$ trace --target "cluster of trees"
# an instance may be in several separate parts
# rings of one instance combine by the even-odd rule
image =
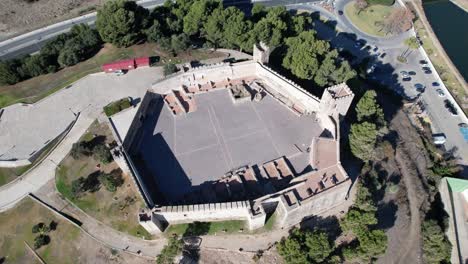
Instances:
[[[80,177],[72,181],[71,186],[71,192],[72,198],[78,198],[87,192],[95,192],[99,190],[102,184],[106,189],[106,190],[110,192],[114,192],[124,183],[124,179],[123,179],[121,174],[121,170],[114,170],[109,173],[105,173],[101,171],[97,171],[91,174],[86,177]]]
[[[376,260],[378,256],[384,253],[387,247],[387,237],[384,231],[376,228],[377,220],[376,216],[377,208],[372,193],[377,189],[366,187],[372,184],[375,180],[371,174],[366,174],[367,179],[363,179],[361,184],[359,183],[357,195],[355,203],[351,209],[347,213],[340,223],[341,229],[346,233],[354,235],[355,239],[342,249],[344,259],[352,262],[367,263],[371,263]]]
[[[331,241],[326,232],[317,230],[313,231],[294,229],[288,238],[283,238],[277,246],[278,251],[286,263],[322,263],[330,258],[336,259],[336,256],[331,256],[331,253],[335,250],[333,241]]]
[[[382,29],[385,34],[399,34],[408,30],[411,29],[413,21],[415,17],[411,10],[405,7],[394,7],[389,15],[384,20],[379,23]]]
[[[85,60],[94,55],[100,49],[102,42],[96,30],[92,29],[86,24],[74,25],[69,33],[62,33],[42,47],[39,54],[25,56],[19,59],[13,59],[0,62],[0,84],[14,84],[20,81],[44,74],[55,72],[61,68],[74,65],[81,61]]]
[[[255,43],[263,42],[271,47],[285,46],[287,50],[282,65],[298,77],[303,79],[312,80],[320,87],[347,81],[356,75],[348,63],[339,57],[337,51],[332,49],[328,42],[316,38],[316,32],[311,29],[311,18],[304,15],[293,15],[284,7],[275,7],[267,9],[261,5],[254,5],[251,12],[252,16],[247,18],[243,12],[235,7],[224,8],[219,0],[200,0],[168,1],[162,6],[157,7],[151,12],[144,10],[133,3],[122,0],[117,0],[106,3],[102,9],[98,11],[96,26],[103,40],[119,46],[128,46],[144,40],[158,43],[163,49],[174,54],[189,48],[191,43],[207,47],[236,49],[250,51]]]
[[[93,158],[103,163],[103,164],[107,164],[112,161],[112,156],[108,147],[102,142],[97,142],[97,144],[93,144],[96,142],[79,141],[81,142],[74,143],[70,152],[70,155],[75,159],[79,159],[84,156],[93,156]]]
[[[423,222],[422,226],[423,242],[423,248],[424,258],[427,263],[432,264],[447,263],[451,263],[451,252],[452,248],[450,243],[447,238],[443,229],[435,220],[430,219]]]
[[[356,76],[356,72],[351,67],[347,61],[339,59],[337,50],[331,48],[328,41],[317,39],[316,32],[311,30],[301,32],[298,36],[286,38],[285,43],[287,47],[287,51],[282,63],[285,68],[290,70],[296,76],[303,79],[312,80],[320,87],[329,86],[338,83],[344,82]]]
[[[356,106],[357,123],[352,124],[349,136],[349,142],[351,150],[354,156],[365,162],[371,160],[375,153],[374,152],[378,137],[380,135],[385,131],[387,125],[385,120],[383,111],[376,99],[377,93],[373,90],[367,90],[364,94]]]
[[[57,222],[51,221],[49,225],[45,225],[43,222],[37,224],[32,227],[32,233],[37,235],[34,239],[34,249],[38,249],[43,246],[49,244],[50,242],[49,232],[55,230],[57,226]]]

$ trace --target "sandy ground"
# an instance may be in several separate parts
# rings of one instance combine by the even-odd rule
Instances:
[[[93,6],[100,5],[107,0],[38,0],[32,3],[29,3],[25,0],[0,0],[0,41],[41,27],[61,21],[77,16]]]

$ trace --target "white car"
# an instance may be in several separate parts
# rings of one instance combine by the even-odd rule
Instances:
[[[445,94],[442,89],[437,89],[436,91],[439,97],[445,97]]]

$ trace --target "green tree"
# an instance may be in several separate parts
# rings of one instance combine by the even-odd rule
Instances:
[[[444,233],[442,229],[435,220],[425,220],[422,225],[423,241],[423,250],[424,258],[426,262],[431,264],[442,263],[450,263],[451,253],[451,245]]]
[[[377,102],[376,97],[377,99],[377,95],[375,90],[367,90],[364,94],[359,101],[356,107],[357,118],[359,122],[367,121],[372,122],[376,124],[380,127],[385,126],[385,122],[383,110]]]
[[[14,84],[20,81],[22,79],[21,78],[16,70],[16,64],[15,62],[10,60],[11,61],[5,61],[0,62],[0,84],[3,85],[9,85]]]
[[[266,16],[259,20],[254,26],[251,35],[256,43],[261,41],[270,46],[273,47],[279,46],[282,42],[284,37],[287,36],[288,29],[288,25],[291,21],[290,15],[286,8],[282,6],[278,7],[269,8]]]
[[[119,47],[125,46],[129,46],[135,43],[140,37],[141,30],[146,28],[148,23],[147,19],[149,11],[139,6],[134,1],[114,0],[105,3],[102,8],[99,9],[97,13],[96,27],[102,39]]]
[[[258,3],[254,3],[251,10],[251,19],[253,23],[255,23],[266,16],[267,12],[267,11],[266,7],[262,4]]]
[[[321,231],[315,231],[313,232],[307,232],[305,236],[305,245],[308,250],[307,255],[310,261],[314,263],[321,263],[326,260],[334,250],[334,248],[326,233]]]
[[[346,232],[351,232],[358,236],[365,233],[369,230],[369,226],[377,224],[377,219],[375,216],[375,211],[362,211],[356,208],[351,208],[345,216],[340,223],[342,230]]]
[[[250,46],[248,43],[249,37],[249,33],[252,27],[252,23],[245,19],[245,15],[242,11],[234,7],[230,7],[224,10],[225,15],[224,30],[223,34],[222,45],[223,47],[230,48],[234,49],[235,48],[247,49],[248,50],[252,49],[253,44],[252,42]]]
[[[58,57],[58,62],[62,67],[71,66],[76,64],[81,61],[80,60],[80,53],[81,51],[78,46],[71,46],[71,45],[63,49],[60,53]]]
[[[164,75],[167,76],[173,73],[177,72],[177,70],[178,70],[176,65],[172,63],[167,63],[169,64],[165,64],[163,69],[164,71]]]
[[[203,28],[203,24],[207,21],[209,16],[217,9],[221,9],[221,3],[217,0],[196,0],[191,6],[187,14],[184,18],[183,31],[190,36],[199,34],[202,28]]]
[[[283,238],[277,246],[278,253],[282,256],[285,262],[289,264],[298,264],[307,263],[307,255],[302,251],[300,242],[292,237],[288,237],[290,238]]]
[[[39,249],[41,247],[50,243],[50,238],[49,236],[44,234],[41,234],[36,237],[35,236],[34,243],[34,247],[35,249]]]
[[[298,35],[304,31],[305,31],[311,27],[312,20],[310,16],[305,14],[299,14],[292,17],[293,26],[292,30],[294,35]]]
[[[377,128],[375,124],[367,122],[356,124],[351,125],[351,130],[349,136],[349,140],[351,151],[353,155],[365,162],[369,161],[372,158],[377,138]]]
[[[180,52],[188,49],[190,45],[190,40],[188,36],[184,33],[182,33],[178,35],[173,35],[171,38],[171,50],[176,54]]]
[[[99,176],[99,180],[101,184],[105,187],[107,191],[111,192],[115,192],[119,186],[120,187],[124,182],[121,173],[119,170],[108,173],[104,173],[100,175]]]
[[[217,48],[224,36],[224,25],[226,17],[224,9],[216,8],[212,13],[205,22],[203,26],[203,34],[206,39],[211,47]]]
[[[154,20],[153,23],[145,32],[147,40],[147,41],[152,42],[158,42],[162,37],[163,39],[164,35],[162,27],[159,21],[158,20]]]
[[[32,233],[46,234],[47,233],[50,231],[50,227],[41,222],[37,224],[32,227]]]
[[[105,164],[106,164],[112,161],[112,156],[108,147],[103,144],[99,144],[93,148],[93,155],[95,158],[97,160]]]
[[[170,238],[169,237],[168,243],[162,250],[160,254],[157,257],[156,263],[161,264],[173,264],[174,262],[174,258],[181,252],[183,247],[183,243],[181,239],[178,238],[178,236],[174,236]]]
[[[412,52],[414,50],[418,49],[420,45],[419,40],[415,37],[414,36],[406,39],[405,39],[404,43],[407,47],[407,49],[400,55],[403,57],[407,58]]]
[[[287,69],[291,70],[292,73],[298,77],[304,79],[313,79],[320,66],[320,56],[324,56],[328,51],[330,47],[328,42],[316,39],[316,32],[311,30],[300,33],[297,37],[291,37],[286,39],[285,42],[287,49],[286,55],[283,59],[282,65]]]

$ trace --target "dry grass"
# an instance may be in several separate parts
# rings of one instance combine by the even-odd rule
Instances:
[[[346,15],[353,24],[361,30],[366,33],[372,35],[381,37],[385,37],[389,36],[383,32],[379,26],[376,26],[376,22],[382,21],[390,14],[393,7],[391,6],[376,5],[372,5],[368,7],[359,13],[354,4],[354,2],[349,2],[345,7],[344,11]]]
[[[124,183],[113,193],[108,191],[102,186],[96,192],[87,192],[79,197],[73,197],[71,190],[71,185],[72,181],[81,177],[85,177],[99,170],[96,166],[99,162],[90,157],[83,156],[77,160],[68,155],[60,164],[59,168],[56,175],[56,183],[58,191],[87,213],[102,222],[120,231],[136,236],[150,239],[151,235],[142,227],[138,224],[136,215],[138,211],[144,204],[139,196],[135,187],[129,175],[123,174]],[[95,135],[106,137],[106,142],[109,143],[113,138],[109,129],[106,124],[101,124],[94,122],[88,130],[86,134],[79,140],[84,141],[89,141],[93,139]],[[114,170],[120,170],[115,162],[107,164],[100,164],[100,170],[108,173]]]
[[[46,263],[64,263],[63,260],[67,260],[78,259],[80,254],[78,244],[73,242],[81,235],[79,229],[54,215],[48,210],[30,199],[26,197],[16,208],[0,214],[0,257],[6,257],[6,263],[30,263],[35,260],[31,253],[25,248],[24,240],[33,248],[35,234],[32,233],[32,226],[40,222],[48,224],[52,221],[58,222],[56,230],[50,232],[49,235],[52,241],[48,245],[41,247],[37,252]]]

